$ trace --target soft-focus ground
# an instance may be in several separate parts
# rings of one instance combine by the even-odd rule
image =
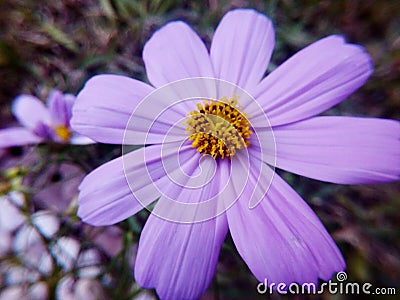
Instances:
[[[396,1],[221,1],[191,1],[75,0],[54,1],[16,0],[1,0],[0,5],[0,129],[16,123],[10,114],[10,104],[15,96],[22,93],[33,94],[44,100],[52,87],[76,94],[88,78],[95,74],[106,73],[122,74],[146,81],[141,53],[144,43],[155,30],[170,20],[181,19],[192,25],[208,45],[214,29],[225,12],[233,7],[252,7],[268,15],[276,25],[277,39],[272,68],[306,45],[329,34],[344,34],[348,41],[364,45],[374,60],[375,72],[367,84],[349,99],[327,113],[333,114],[379,117],[400,120],[400,4]],[[340,247],[347,262],[348,281],[370,282],[376,287],[396,287],[399,294],[400,270],[400,183],[364,186],[338,186],[285,174],[286,178],[316,211]],[[84,175],[76,170],[65,171],[62,162],[86,172],[119,154],[120,148],[107,145],[95,145],[72,150],[54,149],[58,156],[49,156],[47,148],[36,151],[41,157],[34,159],[29,148],[0,151],[2,170],[25,163],[34,164],[37,169],[36,177],[26,176],[25,184],[37,187],[53,185],[53,192],[62,193],[55,185],[68,180],[70,173]],[[229,237],[223,248],[215,281],[203,299],[233,299],[254,298],[267,299],[265,295],[257,295],[256,288],[257,282],[238,255]],[[124,266],[125,253],[120,253],[116,259],[104,258],[110,265],[109,274],[116,276],[125,273],[120,281],[104,281],[108,299],[128,299],[137,290],[131,288],[131,268]],[[65,233],[91,245],[90,234],[75,231],[80,226],[71,207],[67,206]],[[132,230],[133,234],[124,236],[123,243],[127,247],[138,242],[140,227],[144,220],[142,216],[120,224],[121,228]],[[20,174],[9,174],[1,179],[1,187],[4,191]],[[29,207],[31,213],[43,207],[43,196],[49,191],[42,191],[42,196],[36,195],[34,207]],[[323,294],[323,299],[346,299],[346,296]],[[0,272],[0,291],[5,285],[3,276]],[[57,207],[52,196],[52,205]]]

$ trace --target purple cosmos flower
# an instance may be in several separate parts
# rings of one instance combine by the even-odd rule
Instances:
[[[46,141],[52,141],[60,143],[83,144],[94,143],[91,139],[71,131],[70,124],[72,106],[76,98],[71,94],[63,94],[57,90],[53,90],[50,94],[47,100],[47,107],[37,98],[33,96],[24,94],[17,97],[12,106],[12,112],[23,127],[9,128],[0,130],[0,148],[40,143]]]
[[[226,210],[202,221],[179,223],[151,214],[141,234],[135,267],[135,278],[142,287],[155,288],[162,299],[196,299],[207,289],[214,275],[220,249],[228,230],[240,254],[258,280],[278,283],[313,282],[330,279],[333,274],[346,268],[341,253],[315,214],[301,198],[270,166],[327,182],[350,184],[394,181],[400,176],[400,123],[396,121],[370,118],[315,116],[342,101],[366,82],[372,71],[371,59],[362,47],[346,43],[341,36],[330,36],[312,44],[296,54],[263,79],[274,45],[274,29],[269,19],[253,10],[237,9],[226,14],[217,28],[209,51],[191,28],[183,22],[171,22],[157,31],[145,45],[143,54],[147,75],[152,86],[123,76],[101,75],[90,79],[78,96],[73,109],[72,128],[100,142],[111,143],[146,144],[144,148],[131,152],[96,169],[85,178],[80,187],[78,214],[84,221],[94,225],[106,225],[116,223],[138,212],[145,205],[159,198],[153,212],[166,212],[166,197],[184,204],[196,204],[213,197],[227,206]],[[179,80],[199,77],[216,78],[233,84],[249,93],[253,102],[243,95],[236,97],[236,90],[230,94],[220,90],[210,93],[209,100],[167,105],[164,97],[156,97],[158,91],[169,87],[172,94]],[[188,184],[200,169],[213,172],[213,179],[199,189],[190,189]],[[176,91],[178,95],[198,89],[202,97],[211,90],[201,85],[195,86],[188,82],[187,89]],[[272,132],[275,146],[263,141],[262,134],[268,131]],[[184,172],[171,169],[178,157]],[[262,199],[254,205],[248,205],[255,192]],[[248,176],[246,183],[239,189],[246,171]],[[252,105],[260,106],[262,112],[252,109]],[[266,187],[270,187],[265,194],[259,187]],[[160,112],[156,120],[149,117]],[[250,167],[243,166],[247,159]]]

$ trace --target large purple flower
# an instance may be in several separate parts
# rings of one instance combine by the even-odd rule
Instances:
[[[33,96],[24,94],[17,97],[14,101],[12,107],[12,112],[23,127],[17,127],[4,129],[0,130],[0,148],[33,144],[37,144],[46,141],[52,141],[60,143],[83,144],[93,143],[92,140],[77,133],[72,131],[70,127],[71,112],[75,97],[71,94],[63,94],[57,90],[53,90],[50,94],[47,100],[47,107],[37,98]]]
[[[160,199],[153,210],[162,214],[151,214],[141,234],[135,268],[135,278],[142,287],[155,288],[162,299],[196,299],[207,289],[214,274],[220,248],[229,229],[239,253],[259,281],[291,283],[317,282],[319,278],[327,280],[336,272],[345,269],[345,263],[337,247],[315,214],[301,198],[269,165],[322,181],[349,184],[394,181],[400,176],[400,122],[368,118],[315,116],[340,102],[365,83],[372,71],[371,59],[362,47],[346,43],[341,36],[331,36],[316,42],[299,52],[263,79],[274,45],[274,30],[269,19],[253,10],[237,9],[226,14],[217,28],[209,51],[189,26],[182,22],[171,22],[156,32],[144,47],[143,56],[150,85],[126,77],[114,75],[100,75],[90,79],[78,96],[73,109],[72,128],[100,142],[111,143],[147,144],[144,148],[131,152],[100,167],[86,177],[80,187],[78,214],[84,221],[94,225],[113,224],[131,216],[153,201]],[[183,78],[214,78],[231,83],[248,92],[252,100],[236,96],[237,90],[229,94],[218,91],[209,97],[215,101],[182,103],[172,106],[165,103],[165,97],[155,97],[158,91],[169,87],[169,94]],[[226,205],[221,214],[215,206],[215,217],[182,224],[161,217],[169,209],[165,204],[168,197],[181,203],[198,204],[207,199],[217,199],[217,206]],[[212,169],[212,179],[200,189],[188,188],[192,178],[197,176],[199,169],[206,173]],[[198,89],[203,98],[211,86],[193,85],[190,81],[187,90],[176,91],[176,95]],[[271,130],[276,146],[264,141],[262,135]],[[162,112],[156,120],[149,117],[158,108]],[[261,200],[253,205],[248,201],[256,194]],[[178,156],[182,173],[173,168]],[[260,188],[270,185],[266,194]],[[247,172],[247,181],[240,185]],[[259,105],[260,111],[250,108]],[[196,215],[196,209],[190,213]]]

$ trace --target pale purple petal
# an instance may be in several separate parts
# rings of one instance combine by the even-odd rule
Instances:
[[[88,81],[83,89],[78,95],[73,108],[73,116],[71,121],[71,125],[74,130],[96,141],[100,142],[116,144],[122,144],[124,135],[125,128],[131,115],[137,106],[147,95],[153,91],[153,88],[148,85],[136,80],[127,77],[115,75],[99,75],[92,78]]]
[[[9,231],[5,229],[0,226],[0,257],[4,257],[5,255],[11,251],[12,240],[13,236],[12,235]]]
[[[206,291],[214,275],[220,249],[227,231],[227,226],[225,216],[199,223],[189,224],[181,224],[163,220],[151,214],[142,232],[135,267],[135,278],[139,285],[145,288],[155,288],[161,299],[197,299]]]
[[[210,54],[216,77],[233,83],[238,85],[245,90],[256,86],[262,78],[266,70],[271,57],[274,46],[275,39],[274,30],[271,21],[265,16],[252,9],[237,9],[227,13],[222,19],[215,32],[211,46]]]
[[[63,95],[65,104],[67,109],[66,108],[67,114],[67,119],[70,121],[72,117],[72,108],[75,102],[76,98],[76,96],[72,94],[68,93],[64,94]]]
[[[36,135],[40,137],[45,140],[54,140],[54,134],[53,129],[46,124],[41,122],[38,122],[35,128],[33,128],[32,132]]]
[[[57,215],[52,212],[49,210],[41,210],[31,215],[32,226],[33,224],[40,233],[40,234],[48,239],[50,239],[54,237],[58,231],[60,227],[60,220]]]
[[[52,211],[62,214],[68,210],[73,205],[75,205],[75,196],[77,193],[77,189],[85,174],[77,164],[72,164],[62,163],[57,169],[49,168],[42,174],[40,174],[41,178],[49,178],[56,170],[62,179],[58,182],[54,182],[41,188],[36,190],[33,199],[35,203],[38,207],[44,207]],[[31,159],[41,159],[38,154]]]
[[[57,299],[74,299],[75,297],[74,289],[75,281],[72,275],[67,275],[63,277],[57,282],[57,286],[55,292]]]
[[[357,89],[364,84],[373,71],[371,59],[362,47],[350,44],[346,44],[342,37],[336,36],[330,36],[314,43],[300,51],[280,66],[265,78],[255,90],[251,93],[264,109],[272,125],[281,125],[304,119],[321,113],[345,99]],[[255,124],[257,115],[252,115]]]
[[[121,221],[135,214],[143,208],[143,204],[136,199],[131,190],[126,178],[125,172],[130,173],[130,176],[137,176],[138,189],[140,188],[145,189],[147,185],[153,183],[146,181],[148,177],[139,175],[145,171],[146,162],[143,161],[143,152],[145,147],[125,155],[129,156],[132,163],[127,170],[124,170],[124,163],[121,157],[104,164],[85,177],[79,188],[80,192],[78,200],[79,209],[78,210],[78,216],[85,222],[95,226],[110,225]],[[151,194],[150,190],[147,199],[149,204],[157,198],[158,194]],[[148,155],[149,159],[156,159],[149,150]],[[156,146],[150,146],[149,148]]]
[[[39,272],[46,275],[50,275],[53,269],[53,260],[51,256],[47,251],[45,242],[44,240],[37,230],[33,228],[30,224],[26,223],[16,234],[13,240],[13,244],[14,252],[18,254],[19,258],[24,265],[30,266],[31,269]]]
[[[27,221],[21,210],[12,202],[10,198],[5,196],[0,196],[0,228],[5,231],[10,233],[14,231],[19,228],[23,224],[27,222]]]
[[[98,247],[104,251],[108,256],[113,257],[117,255],[121,251],[123,247],[123,232],[121,228],[117,226],[107,226],[107,227],[100,228],[101,232],[95,235],[92,239]],[[90,234],[97,232],[92,230],[94,228],[90,228]]]
[[[214,276],[220,250],[228,229],[225,213],[219,216],[203,222],[183,224],[162,219],[151,214],[147,221],[140,238],[138,252],[135,265],[135,278],[139,285],[146,288],[155,288],[161,299],[197,299],[205,292]],[[210,186],[202,191],[206,196],[213,193],[212,189],[220,189],[219,184],[227,171],[226,168],[222,168],[217,176],[214,187]],[[176,201],[188,203],[198,203],[205,199],[200,198],[183,197],[179,196]]]
[[[214,74],[208,52],[204,44],[195,32],[186,24],[180,21],[176,21],[166,25],[154,33],[144,47],[143,54],[147,75],[149,80],[155,87],[159,87],[171,82],[185,78],[196,77],[214,77]]]
[[[70,139],[70,144],[77,145],[86,145],[96,143],[96,142],[89,138],[79,134],[73,133]]]
[[[56,299],[64,299],[68,300],[83,299],[91,300],[96,299],[107,299],[104,291],[100,281],[93,279],[84,278],[80,278],[79,276],[66,275],[57,282],[57,285],[55,291]]]
[[[129,120],[125,133],[123,144],[128,145],[160,144],[165,143],[181,141],[185,140],[189,134],[185,131],[186,127],[184,121],[187,115],[193,108],[188,108],[187,102],[177,102],[183,99],[174,94],[172,96],[161,88],[147,97],[137,107]],[[176,90],[167,88],[169,91]]]
[[[33,96],[24,94],[17,97],[14,101],[12,107],[12,113],[24,127],[33,130],[40,124],[50,124],[50,114],[48,110],[44,104],[37,98]]]
[[[20,284],[7,285],[3,286],[0,292],[0,299],[14,300],[17,299],[49,299],[47,285],[43,282],[33,283],[28,285]],[[32,281],[34,277],[33,272],[14,265],[10,265],[7,269],[9,270],[8,274],[1,274],[9,278],[9,274],[13,272],[18,272],[18,271],[26,277],[26,281]]]
[[[283,283],[287,285],[293,282],[301,283],[317,283],[318,279],[329,280],[334,273],[344,269],[345,263],[337,247],[315,214],[294,190],[276,174],[266,196],[255,208],[250,209],[248,205],[248,194],[255,185],[265,183],[254,178],[250,180],[244,192],[234,206],[227,210],[227,217],[231,235],[239,253],[257,279],[262,283],[266,278],[269,283]]]
[[[20,146],[40,143],[43,139],[40,137],[36,135],[29,130],[21,127],[22,128],[9,128],[0,130],[0,148],[3,148],[16,146]]]
[[[70,271],[76,264],[77,259],[80,251],[80,243],[75,239],[67,236],[63,236],[58,238],[55,243],[50,246],[50,250],[52,255],[56,261],[58,266],[62,267],[63,271]]]
[[[277,152],[277,167],[284,169],[297,174],[320,180],[336,183],[352,184],[394,181],[400,179],[400,122],[383,119],[346,117],[318,117],[292,124],[280,126],[274,128]]]
[[[79,278],[81,276],[78,276],[78,279],[75,284],[74,290],[74,294],[71,299],[85,299],[89,300],[102,299],[107,299],[106,292],[104,291],[104,287],[101,282],[97,278]],[[68,298],[61,297],[58,299],[66,299]]]
[[[150,177],[153,178],[154,184],[157,189],[163,192],[163,196],[175,200],[179,197],[187,198],[189,202],[197,202],[199,198],[205,200],[204,190],[214,191],[214,179],[217,166],[215,160],[210,157],[205,157],[192,147],[191,141],[187,141],[181,145],[178,143],[168,143],[159,148],[159,157],[163,156],[162,160],[153,162],[147,165],[147,171]],[[168,177],[170,181],[167,186],[165,180],[157,181],[155,180],[160,177]],[[217,195],[213,193],[207,196],[211,198]],[[170,206],[165,208],[171,210]],[[196,186],[200,188],[191,188]],[[226,177],[225,182],[229,179]],[[158,206],[161,206],[159,202]]]
[[[58,90],[53,90],[49,95],[47,101],[47,105],[49,109],[51,116],[52,121],[52,125],[59,126],[63,125],[69,127],[69,123],[71,118],[71,113],[73,101],[72,103],[72,99],[70,94],[67,101],[63,94]]]
[[[83,221],[96,226],[114,224],[123,220],[135,214],[160,196],[157,186],[167,186],[171,181],[165,172],[163,164],[169,164],[177,155],[174,147],[166,153],[162,152],[162,146],[158,145],[153,145],[133,151],[121,157],[104,164],[87,175],[79,187],[80,191],[78,202],[79,207],[78,211],[78,215]]]

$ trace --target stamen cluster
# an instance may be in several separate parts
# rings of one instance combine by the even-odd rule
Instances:
[[[214,100],[210,101],[204,100],[204,104],[198,103],[197,106],[198,110],[189,112],[189,117],[186,122],[187,126],[186,132],[190,133],[189,138],[192,142],[192,147],[197,149],[200,153],[211,155],[214,159],[227,157],[229,159],[235,155],[237,150],[250,146],[249,138],[252,133],[249,122],[244,114],[240,112],[236,96],[229,99],[223,97],[217,101]]]
[[[55,129],[54,129],[57,135],[63,142],[67,142],[69,141],[71,137],[71,133],[68,127],[64,125],[59,125],[61,126],[56,126]]]

